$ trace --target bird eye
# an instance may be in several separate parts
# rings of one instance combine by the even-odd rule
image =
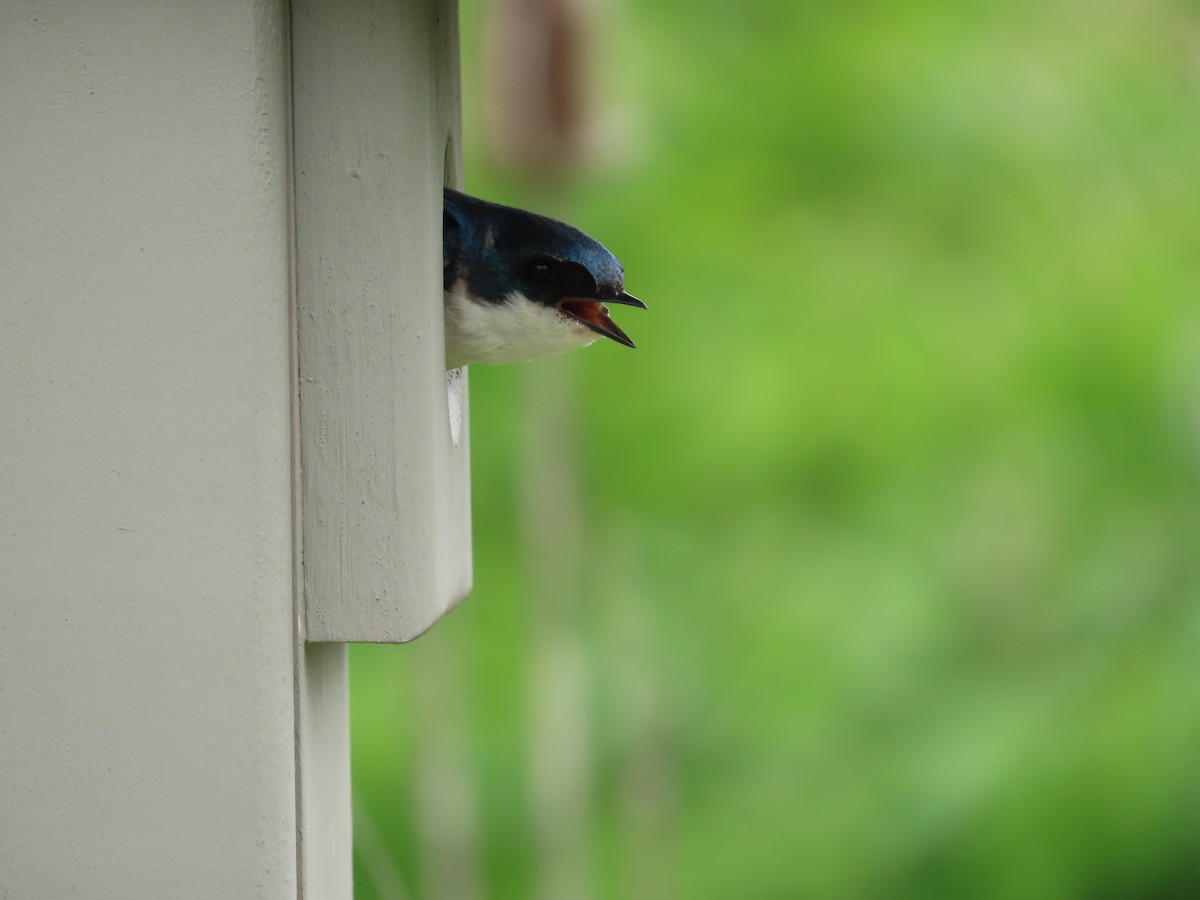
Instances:
[[[551,259],[544,257],[534,257],[524,264],[523,273],[526,280],[532,284],[543,284],[549,281],[552,275],[555,263]]]

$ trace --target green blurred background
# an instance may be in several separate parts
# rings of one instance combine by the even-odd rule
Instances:
[[[625,263],[628,286],[651,310],[615,310],[639,351],[605,343],[557,360],[471,371],[476,589],[469,601],[413,646],[354,648],[352,682],[357,898],[426,898],[648,898],[1200,898],[1200,478],[1200,6],[1183,0],[804,2],[796,0],[639,0],[592,8],[595,148],[575,179],[550,191],[487,163],[482,3],[463,6],[466,184],[472,193],[566,217],[606,243]]]

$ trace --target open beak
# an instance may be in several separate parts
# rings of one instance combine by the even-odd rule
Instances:
[[[593,331],[631,348],[636,348],[635,344],[610,318],[607,306],[598,300],[583,298],[569,298],[560,302],[559,309]],[[606,299],[606,302],[632,306],[645,309],[646,305],[635,297],[623,292],[615,297]]]

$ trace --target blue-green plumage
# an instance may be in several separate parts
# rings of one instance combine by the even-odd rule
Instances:
[[[443,247],[447,367],[480,362],[513,362],[545,356],[593,342],[597,333],[633,348],[633,342],[613,323],[604,304],[613,303],[645,308],[645,304],[624,292],[624,271],[616,257],[597,241],[577,229],[548,217],[481,200],[446,188],[444,192]]]

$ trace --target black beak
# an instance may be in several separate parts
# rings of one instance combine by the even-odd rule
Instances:
[[[617,297],[605,298],[603,302],[631,306],[642,309],[648,309],[647,305],[639,299],[625,292],[621,292]]]

